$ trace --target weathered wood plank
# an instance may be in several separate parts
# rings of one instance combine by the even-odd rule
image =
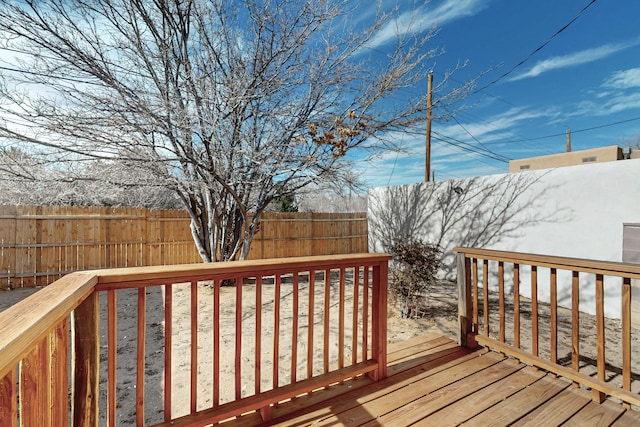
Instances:
[[[323,377],[317,377],[284,386],[277,389],[264,392],[259,396],[251,396],[222,405],[217,408],[206,409],[195,414],[184,416],[168,422],[156,424],[157,427],[164,427],[203,426],[227,419],[237,414],[241,414],[252,410],[258,407],[262,407],[286,400],[299,395],[324,387],[325,383],[336,383],[356,376],[363,375],[377,368],[373,362],[369,361],[353,366],[347,367],[342,370],[335,370],[330,372]]]
[[[634,427],[640,425],[640,413],[636,410],[632,410],[626,409],[628,410],[614,422],[611,426],[614,427]]]
[[[388,354],[388,360],[390,365],[394,362],[404,359],[414,359],[416,354],[426,351],[428,351],[436,347],[446,345],[450,345],[454,344],[450,339],[434,333],[432,336],[431,334],[419,338],[421,339],[413,341],[408,340],[405,345]]]
[[[273,416],[279,421],[276,425],[286,426],[293,425],[304,425],[310,421],[316,422],[330,416],[334,413],[347,411],[362,403],[387,395],[398,389],[408,386],[416,381],[429,377],[464,362],[478,358],[479,352],[470,352],[464,349],[459,348],[451,353],[440,352],[432,359],[416,366],[408,367],[394,375],[390,369],[388,378],[378,382],[370,382],[361,387],[359,381],[355,381],[349,384],[353,388],[349,393],[341,394],[340,389],[332,386],[329,390],[336,392],[334,400],[326,400],[325,395],[316,394],[316,404],[312,405],[305,400],[297,399],[292,403],[275,407]],[[282,416],[281,414],[294,414],[294,416]],[[303,412],[302,416],[295,415]]]
[[[472,395],[445,408],[413,424],[421,427],[442,426],[453,426],[458,425],[479,413],[534,383],[544,376],[544,372],[527,367],[478,391]]]
[[[454,367],[427,377],[422,378],[394,391],[393,398],[378,398],[365,402],[359,402],[360,404],[346,411],[338,411],[332,407],[332,416],[314,423],[317,426],[329,426],[343,423],[347,420],[354,425],[360,425],[394,410],[404,402],[411,401],[417,396],[426,395],[462,379],[466,380],[469,376],[485,369],[497,363],[503,359],[494,353],[488,353],[482,356],[459,364]]]
[[[364,424],[362,426],[374,427],[382,425],[403,427],[411,424],[457,401],[461,400],[475,392],[524,368],[522,364],[515,364],[503,361],[437,390],[425,395],[415,394],[404,400],[400,398],[393,400],[397,406],[394,410]]]
[[[563,423],[589,403],[590,397],[587,391],[583,389],[566,388],[546,404],[529,413],[511,426],[516,427],[528,426],[535,427],[543,425],[551,426],[552,425],[559,425]]]
[[[462,424],[464,426],[508,425],[513,422],[518,420],[521,416],[535,409],[551,399],[571,384],[548,377],[544,377],[530,386],[516,393],[505,400],[493,406]]]
[[[598,426],[607,426],[614,422],[625,410],[622,406],[610,401],[606,401],[600,404],[592,401],[588,403],[584,408],[562,425],[567,427]]]

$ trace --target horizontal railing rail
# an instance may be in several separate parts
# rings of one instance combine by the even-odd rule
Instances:
[[[378,379],[386,377],[386,333],[387,255],[358,254],[204,264],[100,270],[68,275],[0,314],[0,425],[96,425],[135,420],[137,425],[206,425],[256,409],[267,419],[274,404],[363,374]]]
[[[460,345],[473,346],[478,343],[573,381],[575,386],[581,385],[592,389],[593,399],[601,403],[607,395],[620,399],[626,407],[640,404],[640,397],[631,382],[639,375],[638,360],[632,360],[632,339],[631,306],[632,280],[640,280],[640,265],[612,262],[471,248],[457,247],[458,284],[460,329],[459,338]],[[620,307],[620,321],[605,318],[606,306]],[[590,315],[581,310],[585,304],[593,306],[595,314]],[[525,334],[530,337],[530,343],[521,338]],[[619,356],[607,358],[608,351]],[[607,322],[614,326],[606,328]]]

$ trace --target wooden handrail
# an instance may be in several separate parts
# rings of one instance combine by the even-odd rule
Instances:
[[[640,279],[640,265],[634,264],[522,253],[472,248],[456,247],[458,276],[459,308],[459,340],[462,345],[473,346],[479,343],[572,380],[591,388],[594,400],[600,402],[608,395],[620,398],[626,407],[640,404],[640,398],[631,391],[632,366],[631,359],[631,279]],[[622,346],[621,387],[616,387],[606,380],[606,334],[604,310],[605,304],[605,277],[614,277],[621,282],[621,329],[619,342]],[[580,349],[581,345],[580,322],[580,294],[586,290],[581,287],[581,274],[591,275],[593,283],[592,293],[595,305],[595,373],[591,376],[580,372]],[[564,283],[563,293],[571,298],[571,325],[571,368],[560,366],[558,360],[558,313],[559,271],[565,271],[568,282]],[[524,268],[530,272],[531,306],[531,347],[529,352],[521,348],[521,281]],[[550,321],[545,327],[549,329],[548,360],[540,357],[539,336],[539,290],[548,286]],[[513,281],[513,340],[509,344],[505,338],[505,265],[509,266]],[[490,330],[491,316],[490,310],[496,310],[489,303],[492,281],[497,282],[498,294],[497,332]],[[538,268],[548,268],[549,284],[541,282]],[[482,293],[483,305],[478,303]],[[498,268],[489,272],[490,267]]]
[[[268,276],[276,273],[284,268],[292,270],[302,270],[310,268],[317,270],[334,267],[341,264],[374,264],[387,261],[392,257],[388,255],[363,253],[359,254],[279,258],[256,260],[173,265],[169,266],[120,268],[90,271],[99,279],[95,290],[120,289],[134,287],[139,283],[148,286],[170,282],[177,283],[181,280],[192,281],[205,281],[220,277],[232,277],[238,274],[248,277],[260,274],[264,276]]]
[[[464,253],[467,257],[492,260],[518,264],[531,265],[536,265],[540,267],[553,268],[568,270],[576,269],[582,272],[591,273],[599,273],[607,275],[640,279],[640,265],[627,263],[555,256],[494,250],[463,247],[454,247],[453,251],[459,253]]]
[[[0,378],[4,377],[12,368],[35,344],[41,340],[94,291],[94,287],[98,282],[97,277],[86,273],[73,273],[59,280],[55,286],[48,286],[31,296],[0,313]]]
[[[70,274],[0,314],[0,415],[10,426],[20,417],[21,423],[48,425],[68,424],[70,419],[73,425],[98,425],[98,403],[101,357],[107,360],[106,379],[100,386],[105,388],[107,425],[115,425],[118,410],[116,404],[118,325],[117,294],[124,289],[137,289],[137,326],[137,363],[131,368],[135,370],[136,421],[138,425],[145,424],[145,347],[147,323],[147,294],[149,288],[163,286],[165,331],[164,344],[164,384],[169,386],[163,393],[164,422],[168,425],[178,420],[187,424],[223,419],[255,408],[268,418],[270,405],[357,375],[367,374],[376,379],[386,377],[386,325],[387,263],[391,256],[378,254],[357,254],[204,264],[100,270]],[[181,286],[190,288],[191,315],[186,321],[191,331],[189,413],[177,418],[171,414],[172,350],[171,323],[175,320],[172,291]],[[197,382],[200,375],[198,353],[198,304],[199,282],[205,281],[213,286],[214,396],[209,407],[202,409],[197,404]],[[235,351],[235,400],[220,402],[221,330],[221,282],[232,279],[236,283],[235,345],[222,351]],[[269,348],[275,361],[272,387],[263,391],[259,382],[264,378],[260,355],[255,357],[252,395],[248,398],[241,395],[239,388],[247,385],[240,371],[240,353],[245,346],[243,300],[255,303],[255,331],[252,346],[261,354]],[[331,342],[353,347],[348,355],[341,347],[336,367],[329,367],[328,348],[316,348],[324,355],[314,364],[314,336],[324,335],[321,340],[328,344],[333,324],[342,326]],[[280,330],[280,313],[281,289],[287,276],[293,279],[286,282],[293,296],[293,330]],[[274,320],[263,319],[262,306],[263,280],[272,277],[274,284]],[[291,339],[291,371],[287,378],[278,375],[278,356],[288,353],[278,342],[287,334]],[[106,338],[101,346],[99,322],[100,311],[98,295],[106,293]],[[274,330],[273,346],[263,343],[261,333],[272,325]],[[251,279],[255,290],[254,296],[245,295],[244,282]],[[314,312],[315,296],[327,310]],[[299,363],[305,364],[306,375],[297,378]],[[338,313],[327,297],[339,297]],[[310,308],[309,312],[301,312],[300,301],[308,301]],[[300,333],[303,317],[307,317],[308,332]],[[346,272],[352,275],[353,283],[346,287]],[[74,381],[68,384],[70,362]],[[352,328],[350,340],[345,336],[345,328]],[[340,295],[332,295],[332,285],[339,289]],[[316,273],[322,275],[324,284],[315,278]],[[67,397],[70,389],[72,397],[71,409]],[[308,321],[323,315],[322,322]],[[305,352],[308,360],[296,359]],[[352,294],[348,304],[345,291]],[[307,278],[302,286],[299,277]],[[313,329],[323,325],[315,335]],[[18,362],[24,367],[16,369]],[[29,385],[16,387],[16,383]],[[37,410],[46,407],[48,411]]]

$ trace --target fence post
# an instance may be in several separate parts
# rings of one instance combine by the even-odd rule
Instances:
[[[472,326],[471,283],[471,276],[470,262],[464,253],[458,253],[456,258],[457,262],[458,305],[459,322],[458,344],[463,347],[474,348],[478,345],[474,338]]]

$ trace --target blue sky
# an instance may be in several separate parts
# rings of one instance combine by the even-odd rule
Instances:
[[[434,61],[434,84],[458,64],[467,61],[467,66],[454,74],[453,79],[461,83],[486,72],[478,81],[476,89],[483,89],[461,102],[461,109],[450,121],[434,121],[432,129],[432,169],[437,180],[508,172],[508,160],[564,152],[566,145],[566,130],[571,129],[573,151],[611,145],[627,146],[640,137],[640,1],[632,0],[568,0],[434,0],[417,12],[416,21],[425,32],[435,23],[439,31],[430,46],[441,48],[445,52]],[[362,178],[372,187],[424,181],[425,135],[406,134],[397,136],[405,152],[384,154],[369,165],[362,165]],[[395,24],[399,27],[415,12],[414,0],[383,1],[384,8],[399,6],[399,18]],[[375,49],[384,50],[392,41],[387,37],[394,33],[383,28],[375,43]],[[588,6],[587,10],[549,42],[551,37],[572,21]],[[460,144],[486,154],[481,155],[459,148]],[[524,60],[523,64],[511,69]]]

